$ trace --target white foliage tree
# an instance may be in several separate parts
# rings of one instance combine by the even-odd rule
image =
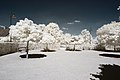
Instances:
[[[90,33],[87,29],[85,29],[81,31],[81,34],[84,40],[84,43],[91,43],[92,39],[92,35]]]
[[[46,33],[44,32],[42,36],[42,38],[40,42],[41,44],[41,48],[46,51],[55,50],[57,49],[56,40],[54,37],[55,36],[50,35],[52,34]]]
[[[61,31],[58,25],[59,24],[54,23],[50,23],[44,28],[44,32],[51,34],[53,37],[54,35],[54,39],[55,38],[57,43],[61,44],[63,42],[64,38],[63,37],[64,35],[62,29]]]
[[[14,41],[21,42],[25,42],[30,40],[31,41],[43,43],[44,43],[48,44],[46,43],[58,44],[60,45],[64,40],[63,36],[64,36],[62,29],[61,31],[60,29],[58,25],[59,24],[53,23],[49,23],[46,27],[44,24],[40,24],[38,25],[34,23],[33,22],[33,21],[26,18],[24,20],[20,20],[20,21],[15,24],[17,25],[11,25],[10,28],[9,35],[12,39]]]
[[[101,46],[106,48],[107,47],[113,46],[114,47],[114,51],[116,46],[120,46],[119,40],[120,34],[119,36],[120,32],[120,22],[112,22],[112,23],[105,25],[104,25],[100,28],[97,30],[97,37],[99,45],[101,45]]]
[[[38,25],[33,23],[33,21],[29,20],[26,18],[24,20],[20,20],[20,21],[15,24],[17,25],[11,25],[10,28],[9,35],[12,39],[14,41],[27,42],[25,41],[32,40],[38,42],[40,39],[42,32],[40,26],[38,26]]]
[[[41,42],[40,43],[45,46],[42,46],[45,48],[43,49],[47,51],[50,50],[54,50],[58,49],[61,44],[62,42],[63,44],[64,39],[63,35],[64,36],[62,29],[61,31],[58,25],[59,24],[53,23],[49,23],[47,26],[43,27],[42,28],[43,33]]]
[[[69,33],[65,33],[64,38],[64,44],[69,44],[71,41],[72,35]]]
[[[66,38],[68,42],[67,49],[70,50],[68,49],[73,50],[77,50],[88,49],[92,49],[93,47],[93,45],[92,40],[93,42],[92,36],[88,30],[87,29],[83,29],[85,30],[82,30],[80,35],[72,36],[66,37]]]
[[[72,36],[71,39],[70,43],[69,43],[71,47],[70,49],[74,51],[75,50],[82,50],[82,47],[81,46],[84,41],[82,36],[80,35],[76,35],[78,36]]]
[[[65,45],[66,44],[81,44],[85,41],[83,41],[83,37],[80,35],[78,35],[74,36],[69,33],[66,33],[64,36]]]
[[[72,36],[71,39],[72,37],[70,44],[79,45],[77,44],[82,44],[84,41],[82,36],[80,35],[76,35],[78,36]]]
[[[92,43],[93,39],[91,33],[86,29],[85,29],[81,31],[81,36],[82,36],[84,41],[82,45],[83,47],[83,49],[89,49],[93,48],[93,41]]]

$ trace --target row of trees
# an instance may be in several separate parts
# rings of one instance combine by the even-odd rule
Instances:
[[[64,33],[60,28],[58,24],[54,23],[49,23],[48,25],[42,24],[36,25],[38,24],[33,23],[33,21],[26,18],[24,20],[20,20],[20,21],[15,24],[17,25],[11,25],[10,28],[9,35],[11,40],[15,42],[21,42],[32,41],[31,43],[35,42],[36,43],[38,44],[39,43],[43,46],[40,46],[44,49],[53,49],[57,48],[62,44],[68,45],[71,44],[75,45],[80,44],[78,45],[83,45],[85,44],[87,46],[91,44],[92,44],[92,36],[88,30],[86,29],[82,30],[82,31],[79,35],[75,36],[74,36],[69,33]],[[47,44],[46,45],[46,46],[43,45]]]
[[[110,48],[114,50],[118,50],[120,46],[120,22],[112,22],[109,24],[104,25],[97,30],[97,34],[96,39],[97,41],[95,46],[94,42],[95,40],[93,39],[91,34],[90,33],[87,29],[82,30],[80,34],[78,35],[72,35],[69,33],[64,33],[60,28],[58,24],[54,23],[49,23],[48,25],[42,24],[37,24],[33,23],[33,21],[26,18],[24,20],[20,20],[20,21],[15,24],[17,25],[11,25],[10,27],[9,36],[12,41],[17,42],[22,42],[31,41],[31,45],[33,43],[39,44],[37,43],[41,44],[41,48],[46,49],[54,50],[59,48],[61,44],[63,44],[67,45],[67,49],[73,50],[78,49],[78,50],[85,49],[90,49],[94,47],[96,47],[96,49],[104,50],[106,49],[110,49]],[[6,39],[8,41],[9,38],[8,37],[6,38],[2,38],[3,40]]]

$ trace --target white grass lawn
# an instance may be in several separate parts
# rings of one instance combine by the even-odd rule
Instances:
[[[44,58],[24,59],[23,59],[19,57],[21,54],[25,54],[26,53],[21,53],[19,52],[12,54],[7,55],[0,57],[0,80],[90,80],[90,77],[93,77],[89,74],[92,73],[100,72],[100,70],[98,68],[99,64],[115,64],[120,65],[120,58],[114,58],[102,57],[98,55],[102,53],[106,53],[108,52],[104,52],[92,51],[93,50],[89,51],[88,50],[82,51],[72,51],[72,52],[61,49],[56,52],[40,52],[40,50],[34,50],[29,52],[29,54],[34,54],[32,53],[39,54],[45,54],[48,56]]]

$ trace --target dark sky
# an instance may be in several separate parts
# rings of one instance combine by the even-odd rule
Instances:
[[[117,11],[117,8],[120,4],[120,0],[0,0],[0,25],[9,26],[9,16],[11,12],[15,14],[16,15],[16,19],[13,20],[13,24],[21,19],[23,19],[26,17],[29,19],[33,20],[34,22],[38,24],[43,23],[47,24],[50,22],[55,22],[59,24],[61,29],[64,27],[64,28],[68,28],[68,30],[66,29],[67,30],[63,30],[72,34],[78,34],[82,31],[80,30],[87,28],[89,31],[90,29],[92,30],[92,34],[95,35],[97,29],[103,25],[112,21],[116,21],[120,20],[118,18],[120,15],[120,11]],[[73,22],[76,20],[81,21],[79,22]],[[71,24],[66,24],[68,23],[73,23]]]

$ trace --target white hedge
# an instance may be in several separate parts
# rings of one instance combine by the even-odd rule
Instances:
[[[60,48],[60,44],[56,43],[40,43],[40,48],[44,50],[48,50],[46,49],[51,50],[56,50]]]

